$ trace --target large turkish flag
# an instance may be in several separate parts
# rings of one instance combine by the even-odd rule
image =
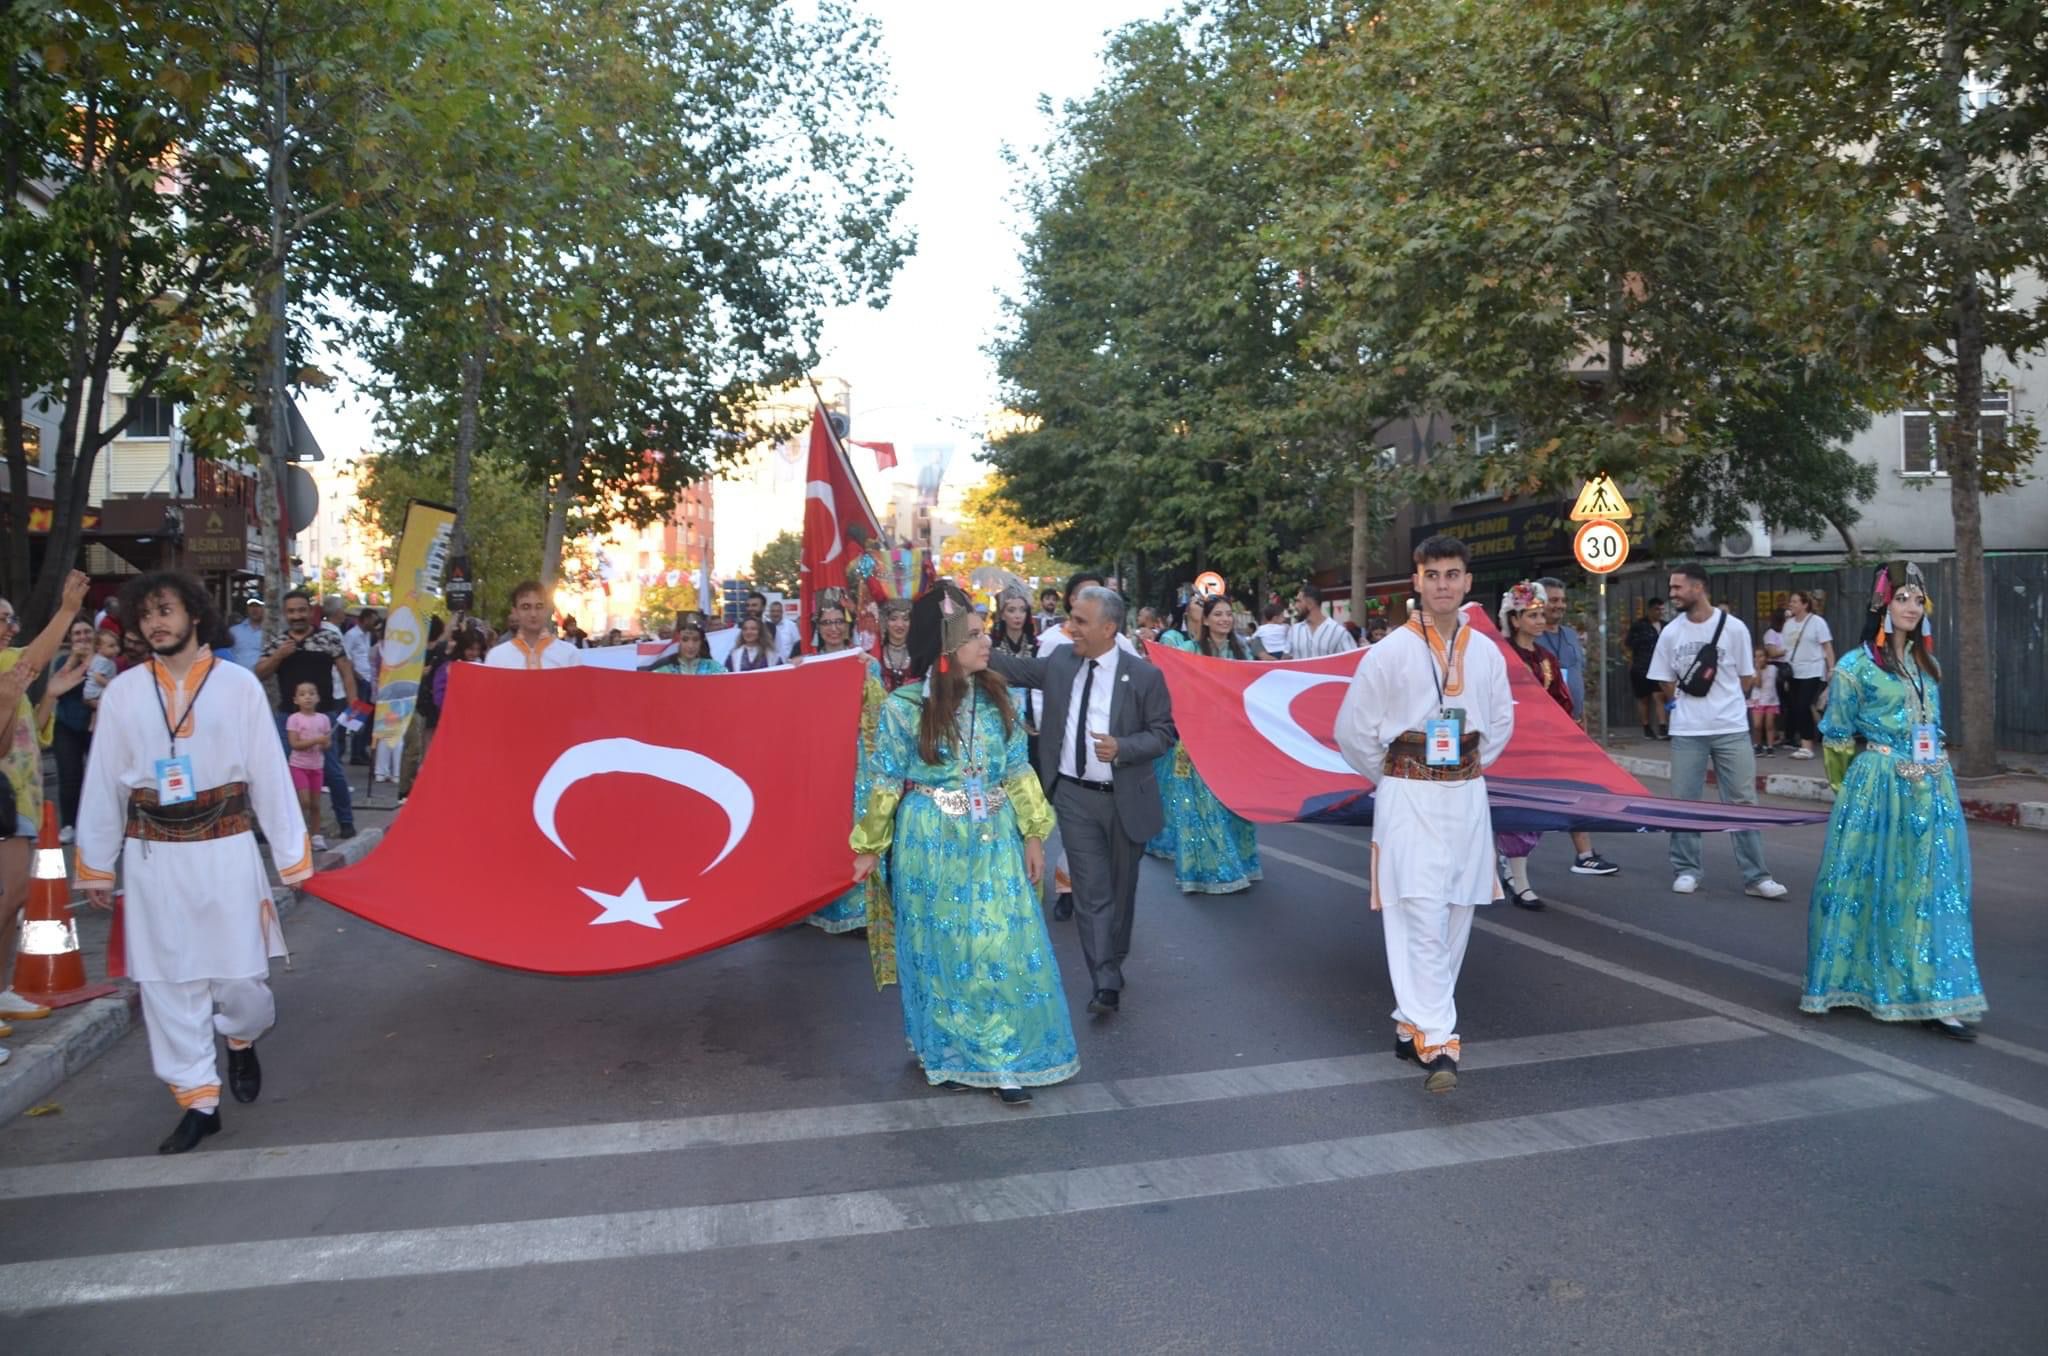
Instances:
[[[442,720],[411,796],[377,848],[358,865],[311,879],[308,891],[386,928],[490,963],[570,976],[655,967],[748,937],[804,915],[851,884],[851,789],[864,673],[860,664],[819,661],[743,675],[690,677],[577,668],[528,672],[459,664],[452,674]]]
[[[1211,791],[1233,812],[1258,822],[1370,823],[1372,807],[1371,783],[1345,763],[1332,734],[1338,710],[1364,654],[1354,652],[1310,660],[1252,663],[1221,660],[1155,646],[1151,654],[1169,684],[1177,731]],[[1723,831],[1808,823],[1827,818],[1827,813],[1656,798],[1612,760],[1542,688],[1527,665],[1507,647],[1481,608],[1467,604],[1463,621],[1503,650],[1515,707],[1515,726],[1506,751],[1485,776],[1493,824],[1498,831],[1533,832],[1563,829]]]

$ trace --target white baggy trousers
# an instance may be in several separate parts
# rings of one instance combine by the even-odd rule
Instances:
[[[216,1034],[243,1045],[255,1042],[275,1023],[275,1000],[264,978],[139,982],[154,1073],[167,1084],[182,1107],[210,1112],[218,1107],[220,1090]]]

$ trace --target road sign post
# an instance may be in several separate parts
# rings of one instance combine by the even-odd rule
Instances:
[[[1608,737],[1608,712],[1609,698],[1607,576],[1627,561],[1630,543],[1626,530],[1610,519],[1594,518],[1583,522],[1574,539],[1574,555],[1581,568],[1596,577],[1598,595],[1596,661],[1599,680],[1599,718],[1597,724],[1597,737],[1604,746]],[[1597,481],[1589,484],[1581,496],[1582,505],[1598,485]],[[1611,499],[1626,512],[1627,507],[1616,492]]]

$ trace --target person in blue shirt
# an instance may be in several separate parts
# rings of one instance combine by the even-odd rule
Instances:
[[[244,618],[229,627],[231,644],[225,657],[240,666],[253,669],[261,657],[265,638],[264,630],[265,606],[261,598],[249,598],[244,605]]]
[[[1571,713],[1575,720],[1583,720],[1585,708],[1585,651],[1579,632],[1566,621],[1566,588],[1562,580],[1546,576],[1535,583],[1545,591],[1547,626],[1533,641],[1538,648],[1549,652],[1558,665],[1571,700]],[[1574,853],[1573,874],[1611,875],[1619,872],[1619,867],[1598,854],[1589,835],[1582,831],[1571,831]]]

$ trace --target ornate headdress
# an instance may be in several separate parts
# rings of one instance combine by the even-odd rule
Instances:
[[[879,606],[879,615],[885,621],[892,616],[897,614],[908,615],[912,612],[913,605],[912,600],[905,598],[887,598]]]
[[[935,666],[942,673],[948,671],[948,657],[970,638],[976,614],[968,596],[952,581],[942,580],[918,596],[911,606],[911,629],[906,643],[911,657],[910,671],[913,676],[922,675]]]
[[[1906,561],[1891,561],[1880,567],[1874,581],[1869,610],[1874,614],[1883,614],[1878,628],[1880,641],[1889,641],[1891,629],[1889,604],[1899,593],[1910,590],[1917,594],[1923,603],[1925,615],[1932,616],[1932,604],[1922,573],[1917,563]],[[1923,620],[1922,627],[1923,639],[1931,640]]]
[[[1533,582],[1524,580],[1515,584],[1502,595],[1498,614],[1501,631],[1511,634],[1510,617],[1532,608],[1540,608],[1546,605],[1546,595]]]

